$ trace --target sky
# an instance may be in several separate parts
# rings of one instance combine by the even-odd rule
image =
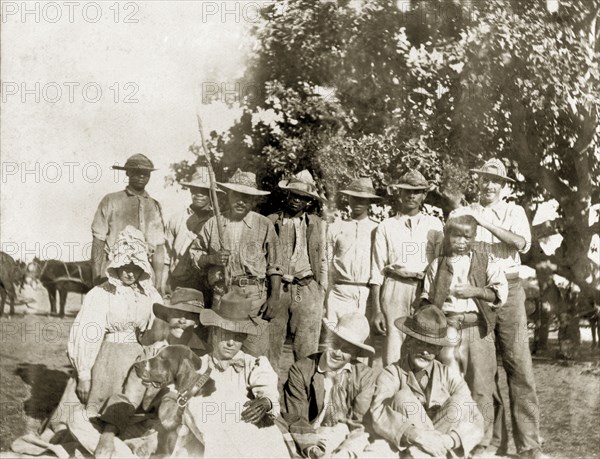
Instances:
[[[147,155],[159,170],[152,175],[147,191],[161,202],[167,216],[189,205],[189,192],[164,186],[169,163],[191,157],[187,147],[199,139],[195,115],[197,111],[202,115],[206,133],[214,129],[221,131],[231,125],[238,113],[221,102],[203,105],[203,97],[219,88],[227,88],[229,99],[236,90],[232,82],[241,75],[251,40],[247,32],[257,19],[257,2],[251,10],[247,3],[174,1],[118,2],[1,2],[1,72],[2,88],[1,121],[0,240],[3,250],[16,258],[29,259],[36,257],[78,260],[89,257],[92,218],[99,202],[105,194],[123,189],[126,184],[126,175],[111,170],[112,164],[123,164],[130,155],[140,153]]]

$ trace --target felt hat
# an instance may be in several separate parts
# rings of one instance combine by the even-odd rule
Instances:
[[[218,306],[214,309],[205,309],[200,312],[200,321],[202,325],[217,327],[226,330],[255,336],[260,334],[260,330],[259,325],[264,322],[262,319],[251,316],[253,301],[248,295],[234,292],[229,292],[222,296]]]
[[[228,182],[216,182],[222,187],[240,193],[256,196],[264,196],[269,194],[271,192],[259,190],[257,186],[256,175],[255,173],[244,171],[238,168]]]
[[[418,190],[429,190],[431,187],[431,185],[419,171],[415,169],[411,169],[400,177],[397,184],[393,184],[388,186],[388,191],[390,194],[392,190],[397,188],[401,189]]]
[[[346,189],[340,191],[340,193],[350,196],[362,198],[366,198],[376,200],[382,199],[381,197],[376,195],[374,187],[371,179],[367,177],[360,177],[350,183]]]
[[[316,184],[311,174],[308,170],[303,170],[288,179],[281,180],[278,184],[279,187],[290,192],[318,200],[324,199],[318,194],[318,192]]]
[[[172,294],[169,301],[166,304],[154,303],[153,310],[155,316],[165,321],[167,321],[172,318],[186,317],[192,320],[198,320],[200,312],[204,309],[204,300],[202,292],[191,288],[186,288],[178,287]]]
[[[192,176],[191,181],[184,181],[180,182],[181,186],[189,188],[195,188],[210,189],[211,187],[209,175],[209,171],[207,167],[198,167],[196,171]],[[223,193],[222,190],[217,189],[217,191]]]
[[[453,346],[458,344],[448,339],[447,332],[448,331],[446,318],[440,309],[434,305],[427,305],[420,309],[412,317],[403,317],[399,318],[394,322],[395,326],[403,332],[419,340],[424,342],[441,346]]]
[[[507,171],[505,165],[498,159],[494,158],[487,161],[483,164],[480,169],[470,169],[470,172],[476,173],[480,175],[488,176],[508,182],[515,182],[515,180],[507,176]]]
[[[368,321],[364,315],[359,313],[349,313],[340,317],[337,323],[333,323],[324,318],[323,321],[326,331],[334,335],[358,349],[357,350],[359,355],[364,355],[366,353],[374,354],[375,351],[373,347],[364,343],[369,336],[370,330]]]
[[[142,154],[135,154],[128,158],[124,166],[120,166],[116,165],[112,166],[112,169],[119,170],[139,170],[154,171],[156,170],[152,162],[149,158]]]

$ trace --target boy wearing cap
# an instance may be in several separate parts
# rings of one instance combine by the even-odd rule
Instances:
[[[144,235],[148,248],[149,255],[154,273],[154,285],[160,291],[162,287],[162,276],[164,265],[164,253],[165,231],[161,207],[158,201],[150,197],[145,188],[149,181],[151,172],[156,170],[152,162],[144,154],[136,154],[128,158],[124,166],[112,166],[116,170],[125,170],[128,178],[128,185],[124,190],[106,195],[99,204],[92,223],[92,231],[93,239],[91,256],[94,282],[96,286],[104,281],[104,273],[108,264],[108,255],[116,241],[117,235],[129,225],[140,230]]]
[[[525,293],[519,279],[520,253],[527,253],[531,244],[531,233],[529,223],[524,210],[521,206],[505,201],[500,197],[506,185],[514,180],[507,176],[506,167],[499,159],[490,159],[479,169],[470,170],[478,175],[479,202],[466,207],[460,208],[451,213],[449,217],[470,214],[477,220],[478,226],[474,247],[478,251],[495,255],[504,270],[508,283],[508,297],[503,307],[498,311],[495,329],[496,338],[501,353],[511,395],[511,411],[514,441],[519,454],[528,457],[537,458],[542,456],[539,438],[539,407],[528,340],[522,338],[527,336],[527,319],[525,307]],[[507,445],[500,444],[502,449]]]
[[[422,174],[415,170],[411,170],[400,178],[399,183],[389,188],[400,189],[399,197],[400,211],[397,215],[382,221],[376,230],[372,256],[371,293],[373,309],[372,324],[376,332],[386,336],[383,359],[386,366],[399,360],[403,336],[393,324],[397,318],[411,315],[413,302],[417,299],[427,265],[435,258],[441,247],[443,226],[440,219],[420,212],[430,186]]]
[[[218,184],[227,190],[229,208],[218,221],[216,215],[210,218],[190,247],[190,254],[194,267],[202,273],[217,266],[226,274],[229,281],[226,289],[251,298],[252,309],[250,317],[269,320],[276,316],[279,310],[279,298],[282,271],[280,261],[279,244],[273,223],[267,218],[253,211],[258,196],[265,196],[271,193],[258,190],[255,173],[243,172],[239,168],[227,182]],[[245,340],[243,349],[256,357],[268,354],[269,338],[268,324],[262,320],[256,320],[262,328],[261,334]],[[213,307],[219,303],[220,295],[213,288]],[[224,232],[220,236],[219,224]]]
[[[473,455],[483,453],[489,445],[492,437],[494,378],[497,370],[496,363],[496,352],[493,335],[497,311],[506,300],[508,293],[508,285],[500,263],[492,255],[478,252],[471,249],[477,228],[477,221],[470,215],[449,218],[444,229],[444,247],[443,254],[432,262],[428,268],[421,297],[422,303],[435,305],[443,311],[448,322],[449,338],[455,340],[456,346],[442,349],[440,360],[463,374],[481,413],[484,415],[485,425],[484,437],[474,450]]]
[[[208,458],[271,457],[281,458],[290,457],[282,435],[273,422],[279,413],[278,377],[266,357],[254,357],[242,351],[242,345],[248,335],[256,336],[262,331],[252,316],[251,296],[230,292],[223,296],[216,309],[204,309],[200,315],[200,322],[209,329],[211,352],[201,357],[201,372],[211,369],[211,377],[214,381],[215,391],[208,395],[197,395],[188,402],[183,415],[183,427],[180,431],[172,457],[204,457]]]
[[[435,359],[443,347],[454,345],[447,338],[447,323],[443,314],[436,306],[428,305],[417,311],[413,317],[400,317],[394,324],[407,335],[403,347],[400,361],[385,368],[378,378],[371,408],[374,430],[386,440],[393,451],[407,451],[410,457],[468,457],[469,453],[480,441],[483,435],[483,418],[471,396],[468,386],[459,374]]]
[[[289,372],[289,376],[284,388],[285,411],[284,418],[289,424],[289,429],[301,453],[308,458],[328,457],[355,457],[368,445],[368,436],[363,425],[363,418],[368,412],[373,393],[375,379],[373,370],[362,363],[357,361],[357,357],[373,354],[374,350],[371,346],[364,344],[369,335],[369,321],[360,313],[354,312],[342,316],[334,323],[323,320],[326,332],[324,342],[325,350],[300,360],[293,364]]]
[[[296,361],[317,351],[323,314],[324,295],[327,287],[327,264],[325,246],[325,225],[320,217],[307,211],[311,203],[320,199],[315,182],[309,171],[303,170],[291,178],[279,181],[279,187],[287,192],[287,200],[285,210],[269,216],[279,237],[282,270],[283,274],[279,313],[272,320],[270,326],[271,341],[268,355],[273,366],[277,368],[285,340],[289,321],[289,328],[293,337],[293,350]]]
[[[327,259],[330,264],[329,271],[330,278],[326,306],[328,321],[336,323],[340,316],[357,311],[365,316],[370,291],[369,286],[371,275],[371,256],[373,240],[378,223],[367,215],[371,204],[381,199],[375,192],[372,182],[369,178],[363,177],[350,183],[347,189],[339,191],[343,195],[347,196],[351,211],[351,219],[346,221],[337,221],[329,225],[327,232]]]
[[[76,416],[69,424],[70,432],[86,450],[97,457],[145,457],[156,452],[157,444],[156,429],[159,425],[156,415],[163,393],[158,389],[151,386],[145,386],[135,371],[130,371],[120,393],[113,394],[102,408],[97,419],[89,419],[84,416]],[[156,317],[151,328],[138,337],[143,346],[151,346],[145,350],[144,356],[154,353],[166,345],[180,344],[188,346],[198,355],[203,355],[207,348],[205,330],[199,326],[199,316],[204,307],[203,294],[195,289],[179,288],[174,291],[170,301],[165,305],[158,303],[153,304],[153,312]]]
[[[207,167],[198,167],[190,182],[181,182],[181,186],[188,188],[190,192],[192,201],[191,205],[184,210],[172,216],[166,226],[166,256],[165,263],[168,267],[168,275],[167,284],[171,292],[178,287],[194,288],[202,291],[205,295],[206,299],[210,300],[209,295],[206,273],[199,274],[193,267],[189,252],[189,248],[200,232],[205,223],[213,216],[213,211],[210,196],[210,182]],[[209,301],[207,307],[211,307]]]

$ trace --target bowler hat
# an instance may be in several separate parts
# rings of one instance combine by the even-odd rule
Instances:
[[[470,169],[470,171],[481,175],[493,177],[504,181],[511,182],[515,182],[515,180],[507,176],[507,171],[505,165],[498,159],[494,158],[485,162],[480,169]]]
[[[317,187],[312,176],[308,170],[303,170],[288,179],[281,180],[278,184],[279,187],[293,193],[319,200],[323,199],[318,193]]]
[[[112,169],[119,170],[138,170],[155,171],[153,163],[145,155],[141,154],[135,154],[128,158],[124,166],[120,166],[116,165],[112,166]]]
[[[253,335],[260,335],[260,330],[259,325],[265,321],[257,317],[252,317],[251,312],[254,300],[247,295],[232,291],[222,296],[219,305],[214,309],[205,309],[200,312],[200,323],[206,326],[214,326],[226,330]]]
[[[366,177],[360,177],[350,183],[346,189],[340,191],[340,193],[350,196],[362,198],[366,198],[376,200],[382,199],[381,197],[376,195],[374,187],[372,182],[370,178]]]
[[[336,325],[324,318],[323,321],[327,332],[333,334],[339,338],[357,348],[357,354],[364,355],[364,351],[371,354],[375,353],[374,349],[371,345],[364,344],[370,333],[370,329],[368,321],[364,315],[359,313],[349,313],[340,317]]]
[[[449,340],[447,336],[447,322],[445,317],[441,310],[435,305],[428,305],[420,309],[411,317],[402,317],[395,320],[394,324],[403,332],[419,340],[424,342],[441,346],[453,346],[458,343]]]
[[[429,190],[431,187],[431,185],[419,171],[414,169],[413,168],[400,177],[397,184],[388,185],[388,192],[396,188],[414,190]]]
[[[198,321],[200,312],[204,309],[204,300],[202,292],[191,288],[178,287],[172,294],[170,299],[165,305],[158,303],[154,303],[153,307],[153,311],[156,317],[166,321],[172,318],[186,317]]]
[[[270,194],[271,192],[259,190],[257,186],[256,175],[255,173],[244,171],[238,168],[230,179],[226,182],[217,182],[221,187],[240,193],[249,195],[262,196]]]

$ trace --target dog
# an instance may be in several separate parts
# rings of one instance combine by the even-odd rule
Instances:
[[[183,410],[191,397],[199,395],[208,396],[216,390],[215,383],[210,377],[210,369],[201,372],[201,360],[189,347],[181,345],[169,345],[156,350],[148,350],[146,357],[134,364],[134,370],[143,383],[158,388],[163,388],[173,384],[175,392],[171,391],[162,398],[158,411],[158,416],[161,424],[167,433],[166,443],[168,452],[172,451],[177,437],[176,429],[182,424]]]

